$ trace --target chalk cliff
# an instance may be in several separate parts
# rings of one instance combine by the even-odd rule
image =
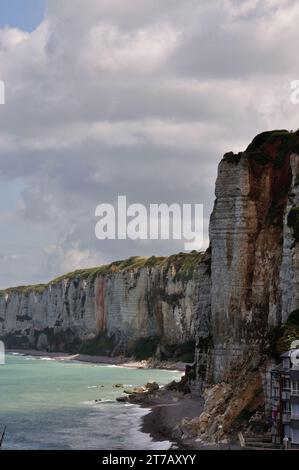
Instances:
[[[215,191],[216,199],[210,221],[210,254],[211,258],[210,299],[210,309],[205,309],[208,327],[204,341],[201,333],[196,332],[197,344],[197,377],[206,397],[206,404],[203,414],[190,425],[205,441],[218,434],[217,439],[222,438],[243,415],[247,421],[266,401],[266,385],[265,380],[267,369],[280,348],[287,348],[299,332],[299,132],[281,131],[263,132],[256,137],[244,152],[225,154],[219,165]],[[197,324],[202,325],[203,312],[198,310]]]
[[[266,336],[271,328],[287,320],[288,316],[299,307],[298,270],[299,250],[296,238],[296,224],[298,224],[298,180],[299,158],[297,151],[299,140],[299,133],[290,133],[286,131],[275,131],[259,134],[243,153],[225,155],[219,166],[216,184],[216,199],[210,222],[211,264],[211,334],[213,345],[209,372],[212,380],[218,382],[238,361],[250,356],[252,364],[259,362],[266,340]]]
[[[202,254],[195,252],[188,254],[181,254],[165,258],[146,258],[136,257],[97,268],[77,271],[60,277],[46,285],[18,287],[0,291],[0,335],[9,347],[34,348],[53,351],[78,351],[89,353],[134,356],[141,358],[157,355],[162,358],[175,357],[193,361],[194,351],[194,319],[200,293]]]

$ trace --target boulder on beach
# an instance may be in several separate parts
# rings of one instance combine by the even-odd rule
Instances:
[[[146,390],[149,392],[153,392],[159,390],[159,386],[157,382],[153,381],[154,382],[148,382],[145,386]]]
[[[124,393],[128,394],[128,395],[144,393],[146,390],[146,388],[144,387],[132,387],[134,388],[129,388],[124,390]]]
[[[116,397],[116,401],[121,403],[125,403],[129,401],[129,397],[127,396],[121,396],[117,398]]]

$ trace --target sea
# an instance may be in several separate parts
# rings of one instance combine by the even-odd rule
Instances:
[[[0,365],[0,433],[6,425],[6,432],[2,449],[13,450],[55,449],[116,450],[163,450],[168,449],[173,445],[169,440],[155,442],[150,435],[141,431],[142,418],[149,410],[136,405],[116,402],[116,398],[122,394],[124,388],[115,388],[116,383],[125,387],[140,386],[149,381],[155,381],[162,385],[181,377],[182,372],[157,369],[149,369],[127,368],[113,365],[82,363],[74,361],[58,361],[52,358],[27,356],[14,353],[6,355],[6,365]]]

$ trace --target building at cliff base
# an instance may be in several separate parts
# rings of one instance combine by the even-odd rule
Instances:
[[[290,350],[281,355],[282,362],[278,366],[271,370],[271,381],[272,423],[272,442],[276,444],[283,444],[286,446],[299,448],[299,340],[293,342]]]

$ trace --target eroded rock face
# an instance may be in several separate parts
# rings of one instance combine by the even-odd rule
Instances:
[[[226,154],[219,165],[216,187],[216,200],[210,222],[211,266],[211,330],[212,344],[208,362],[207,379],[212,382],[225,381],[246,357],[253,367],[257,367],[263,360],[263,350],[269,329],[287,319],[290,313],[299,307],[298,273],[298,244],[295,239],[294,229],[288,226],[287,220],[291,209],[298,206],[298,179],[299,157],[297,153],[299,134],[280,131],[258,135],[243,154]]]
[[[145,260],[137,258],[94,270],[83,271],[64,276],[48,285],[42,286],[9,289],[0,293],[0,337],[4,337],[10,347],[29,347],[43,350],[64,351],[77,350],[82,342],[87,342],[86,353],[150,356],[157,353],[162,357],[175,356],[177,346],[191,344],[187,352],[191,352],[194,335],[194,321],[200,290],[202,271],[200,267],[202,255],[194,253],[187,255],[183,254],[167,258],[160,258]],[[93,338],[100,338],[98,342],[93,342]],[[183,346],[181,353],[186,352]]]
[[[264,416],[262,412],[257,410],[262,410],[264,405],[264,400],[262,384],[262,374],[258,371],[250,371],[245,367],[239,371],[239,376],[237,380],[227,382],[220,382],[204,389],[203,393],[204,403],[204,408],[201,414],[196,418],[183,420],[180,427],[183,436],[188,437],[196,437],[199,441],[213,443],[220,443],[229,440],[234,428],[236,430],[245,425],[254,426],[253,422],[257,415],[262,415],[263,423],[259,423],[264,426]],[[249,422],[252,417],[252,423]]]
[[[210,221],[210,237],[211,279],[207,281],[210,286],[210,305],[201,298],[199,304],[204,306],[202,310],[198,309],[197,326],[198,324],[196,360],[197,383],[205,400],[203,412],[198,418],[183,421],[181,427],[183,435],[196,437],[204,442],[220,442],[229,438],[234,429],[266,429],[270,422],[267,417],[266,380],[267,372],[273,361],[270,338],[272,333],[280,335],[284,330],[280,327],[290,318],[296,323],[295,334],[298,330],[299,312],[299,132],[273,131],[258,135],[244,152],[237,154],[230,153],[225,155],[219,165],[214,209]],[[283,345],[287,341],[284,334]],[[294,331],[289,327],[287,332]]]

